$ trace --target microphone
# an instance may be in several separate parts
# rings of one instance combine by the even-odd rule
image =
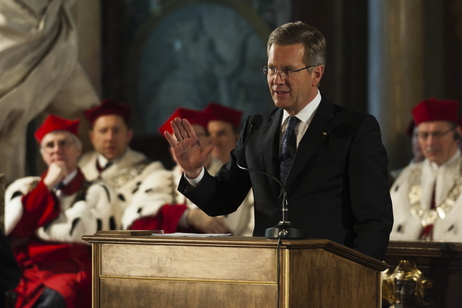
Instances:
[[[265,230],[265,237],[269,239],[276,239],[280,238],[293,239],[302,239],[307,237],[304,230],[292,227],[290,222],[288,219],[288,207],[287,192],[283,183],[279,179],[272,175],[268,173],[245,167],[241,166],[239,162],[241,155],[249,140],[251,134],[258,130],[263,121],[263,117],[259,114],[256,114],[251,117],[249,121],[250,123],[248,133],[245,137],[243,145],[239,151],[236,161],[236,165],[241,169],[246,171],[264,175],[269,177],[278,183],[281,189],[282,197],[282,204],[281,208],[282,212],[282,220],[276,225],[272,227]]]

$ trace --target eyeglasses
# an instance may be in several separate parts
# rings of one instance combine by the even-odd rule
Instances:
[[[427,140],[430,135],[432,138],[433,139],[439,140],[440,139],[451,131],[455,129],[453,128],[451,128],[447,130],[442,132],[441,131],[427,132],[417,132],[416,134],[417,138],[423,140]]]
[[[291,74],[307,69],[314,67],[316,66],[314,65],[312,65],[304,67],[300,69],[281,68],[277,68],[273,66],[269,66],[265,65],[262,69],[263,69],[263,73],[266,75],[273,76],[277,74],[279,72],[281,77],[290,77],[289,73],[290,74]]]
[[[54,141],[50,141],[44,144],[41,148],[47,153],[52,153],[56,147],[63,149],[66,149],[71,146],[74,142],[75,141],[65,139],[61,139],[61,140]]]

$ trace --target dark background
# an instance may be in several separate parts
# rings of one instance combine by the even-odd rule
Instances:
[[[327,38],[327,65],[320,89],[322,94],[334,102],[358,110],[368,112],[368,100],[369,94],[368,77],[368,66],[369,56],[368,52],[369,18],[370,1],[364,0],[347,1],[341,0],[292,0],[291,21],[301,20],[318,28]],[[461,44],[462,30],[462,0],[422,0],[424,4],[424,57],[425,67],[423,79],[425,86],[425,97],[433,97],[462,100],[461,74],[462,70]],[[131,71],[135,64],[130,57],[138,30],[152,13],[147,8],[148,2],[143,0],[101,0],[102,24],[102,97],[110,97],[134,105],[136,104],[131,87],[133,80]],[[164,147],[162,137],[146,136],[142,127],[136,127],[138,121],[135,114],[133,119],[136,137],[133,146],[144,151],[150,151],[155,155],[163,155],[160,159],[168,159],[168,155],[156,154],[158,147]],[[202,1],[186,1],[168,0],[158,2],[161,8],[188,3],[196,3]],[[260,2],[256,12],[262,14],[265,1],[246,1],[250,2]],[[407,157],[403,161],[410,160],[410,147],[404,151]],[[267,26],[272,29],[276,26],[268,22]],[[216,4],[221,1],[208,1]],[[393,157],[390,163],[393,167]],[[413,106],[419,102],[412,102]]]

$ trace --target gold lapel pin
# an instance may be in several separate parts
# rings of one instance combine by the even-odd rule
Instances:
[[[326,136],[327,134],[327,132],[323,132],[323,135]]]

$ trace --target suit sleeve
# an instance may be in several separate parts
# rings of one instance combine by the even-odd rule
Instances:
[[[389,191],[388,176],[388,160],[386,151],[382,143],[379,125],[374,117],[367,115],[358,126],[350,149],[349,170],[350,195],[353,213],[355,216],[355,223],[353,229],[356,234],[352,247],[361,252],[381,260],[384,258],[389,240],[389,236],[393,223],[392,205]]]

